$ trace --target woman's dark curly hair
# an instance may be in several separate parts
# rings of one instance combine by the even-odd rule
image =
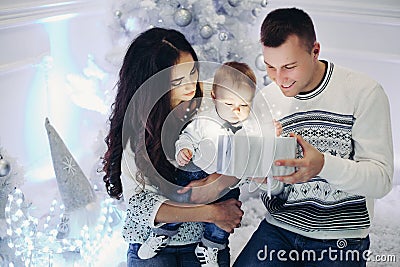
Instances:
[[[176,116],[168,116],[172,112],[171,101],[171,67],[177,64],[181,53],[190,53],[195,62],[198,61],[197,55],[182,33],[172,29],[152,28],[140,34],[130,45],[125,55],[122,67],[119,72],[119,80],[117,84],[117,92],[115,100],[112,106],[112,111],[109,118],[110,124],[109,132],[105,139],[108,148],[103,158],[103,170],[105,174],[103,178],[108,193],[111,197],[119,199],[122,197],[121,172],[121,162],[123,150],[129,140],[132,150],[135,154],[135,161],[138,171],[150,179],[155,186],[161,186],[160,175],[168,181],[174,182],[175,167],[170,163],[166,154],[165,144],[170,146],[174,144],[178,137],[179,131],[190,118],[172,120],[173,129],[177,132],[162,137],[162,128],[167,116],[169,121]],[[185,107],[190,109],[192,114],[198,109],[202,92],[199,81],[197,82],[195,96]],[[123,132],[130,135],[123,138]],[[158,79],[152,79],[156,73]],[[195,63],[196,69],[199,66]],[[162,138],[166,139],[161,142]]]

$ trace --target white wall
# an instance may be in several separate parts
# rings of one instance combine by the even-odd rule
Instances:
[[[110,35],[106,21],[110,12],[107,0],[79,0],[75,1],[45,0],[2,0],[0,4],[0,113],[2,117],[0,127],[0,145],[6,149],[11,156],[19,158],[21,163],[28,171],[43,161],[48,161],[49,150],[44,125],[44,117],[48,116],[73,153],[79,157],[90,150],[101,124],[105,122],[94,113],[78,107],[73,103],[62,87],[63,77],[68,74],[81,74],[87,63],[87,56],[91,53],[99,66],[106,70],[105,54],[110,51],[111,45]],[[383,85],[390,99],[392,115],[396,168],[396,179],[400,182],[400,121],[393,118],[400,110],[400,94],[397,88],[397,77],[400,73],[400,1],[394,0],[367,1],[363,0],[327,0],[323,1],[313,0],[269,0],[269,9],[285,6],[296,6],[305,9],[312,17],[316,25],[317,37],[321,44],[321,57],[329,59],[338,64],[354,68],[369,74]],[[44,69],[49,67],[58,73],[60,85],[56,82],[49,85]],[[55,61],[50,64],[44,64],[45,56],[52,56]],[[67,15],[51,22],[48,17]]]
[[[7,150],[9,156],[17,158],[29,176],[35,179],[47,178],[36,172],[37,168],[48,167],[52,168],[47,137],[44,125],[44,118],[48,117],[72,152],[74,156],[81,158],[89,151],[93,150],[92,146],[98,132],[100,125],[105,123],[105,119],[95,112],[81,108],[74,104],[65,85],[67,75],[75,75],[84,78],[83,71],[88,64],[88,55],[92,55],[97,65],[104,69],[110,65],[105,61],[105,54],[110,50],[111,42],[107,25],[108,11],[105,0],[56,1],[52,0],[43,1],[35,0],[26,1],[4,0],[0,3],[0,111],[2,115],[0,127],[0,146]]]

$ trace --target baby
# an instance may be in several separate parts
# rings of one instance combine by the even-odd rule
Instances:
[[[216,171],[216,161],[211,163],[212,159],[201,159],[206,156],[205,153],[196,153],[205,142],[217,144],[219,135],[225,135],[234,134],[241,129],[245,120],[249,117],[252,101],[254,97],[256,88],[256,78],[254,73],[247,64],[236,62],[227,62],[220,67],[216,72],[214,78],[211,94],[212,99],[215,107],[202,112],[186,127],[176,143],[176,159],[179,166],[183,166],[189,163],[193,156],[196,165],[207,172],[212,173]],[[214,155],[213,150],[206,154]]]

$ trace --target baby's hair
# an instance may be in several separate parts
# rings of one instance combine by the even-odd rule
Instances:
[[[256,87],[256,78],[255,74],[251,68],[245,63],[235,61],[231,61],[225,63],[218,68],[214,76],[214,80],[213,85],[211,90],[215,92],[218,87],[221,87],[221,84],[229,78],[233,84],[241,83],[245,83],[251,88],[255,91]]]

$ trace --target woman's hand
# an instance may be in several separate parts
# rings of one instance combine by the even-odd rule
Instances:
[[[159,208],[154,221],[156,223],[186,222],[207,222],[216,224],[219,227],[227,232],[232,233],[234,229],[240,227],[241,220],[244,213],[240,208],[242,203],[234,198],[216,203],[206,205],[200,204],[185,204],[168,201],[165,201]]]
[[[195,180],[191,182],[186,186],[176,192],[182,194],[187,192],[191,189],[192,190],[191,195],[191,203],[203,203],[207,204],[216,200],[220,197],[220,193],[225,189],[230,186],[238,182],[237,178],[230,176],[226,176],[214,173],[204,178],[199,180]]]
[[[240,223],[242,219],[244,212],[240,208],[242,204],[241,202],[235,199],[228,199],[228,200],[209,205],[212,209],[210,214],[211,222],[215,224],[222,229],[229,233],[233,233],[234,229],[240,227]]]
[[[261,184],[263,185],[268,183],[268,181],[267,177],[249,177],[248,179],[256,183]]]

